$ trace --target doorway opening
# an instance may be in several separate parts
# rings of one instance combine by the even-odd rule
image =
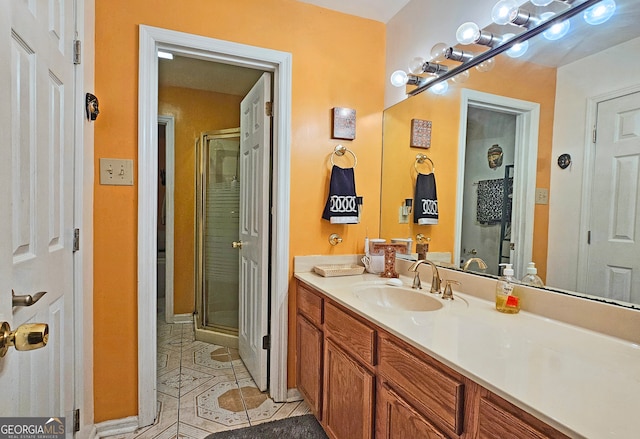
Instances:
[[[269,251],[272,260],[288,261],[289,215],[291,72],[291,54],[142,25],[140,25],[139,64],[138,217],[138,373],[139,404],[138,425],[143,426],[152,424],[156,415],[157,347],[155,341],[157,322],[157,191],[158,53],[159,49],[186,56],[272,72],[274,88],[273,99],[273,150],[271,154],[273,179],[270,196],[271,230],[272,244]],[[276,402],[288,400],[287,381],[287,356],[288,264],[273,264],[269,268],[270,311],[271,317],[270,326],[271,348],[268,353],[271,370],[269,377],[269,394]]]
[[[510,263],[514,265],[516,276],[520,279],[524,274],[524,266],[531,261],[533,250],[533,225],[536,181],[539,114],[539,104],[466,89],[461,92],[461,111],[459,136],[456,223],[454,261],[461,264],[473,256],[487,258],[487,273],[499,274],[498,263]],[[510,132],[505,135],[493,129],[491,123],[499,123]],[[495,208],[479,212],[478,207],[486,208],[488,203]],[[471,169],[484,169],[482,174]],[[467,152],[477,149],[477,154]],[[482,148],[473,143],[482,143]],[[463,231],[463,221],[467,224]],[[492,176],[495,172],[501,175]]]

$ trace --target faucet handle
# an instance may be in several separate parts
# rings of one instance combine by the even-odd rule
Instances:
[[[445,286],[444,291],[442,295],[442,299],[445,300],[454,300],[451,284],[461,285],[460,284],[460,282],[453,280],[445,280]]]

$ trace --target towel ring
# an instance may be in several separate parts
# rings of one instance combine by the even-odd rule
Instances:
[[[414,163],[414,167],[417,173],[420,174],[420,170],[419,172],[418,167],[419,164],[424,164],[426,160],[430,163],[431,167],[431,173],[435,172],[435,167],[433,162],[429,157],[424,154],[420,153],[416,155],[416,159]]]
[[[342,145],[337,145],[334,149],[334,151],[331,156],[330,160],[331,164],[335,166],[334,157],[335,156],[344,156],[346,152],[347,153],[351,154],[353,158],[353,162],[354,162],[352,167],[355,168],[357,165],[357,158],[354,152],[350,150]]]

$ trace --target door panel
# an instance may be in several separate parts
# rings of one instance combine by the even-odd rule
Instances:
[[[270,119],[265,112],[266,103],[270,100],[271,90],[271,75],[265,72],[260,79],[241,103],[240,177],[240,202],[241,206],[239,236],[242,246],[240,250],[240,294],[239,307],[240,311],[239,340],[239,353],[259,389],[263,391],[267,389],[267,350],[262,348],[262,338],[268,334],[268,299],[269,211],[270,206],[269,191],[269,170],[271,127]]]
[[[590,236],[587,291],[593,294],[627,302],[640,303],[640,245],[638,238],[640,223],[638,216],[640,207],[640,93],[634,93],[598,104],[597,139],[595,150],[595,164],[590,222]]]
[[[67,426],[72,422],[73,398],[73,245],[74,71],[72,53],[75,17],[73,0],[52,0],[48,2],[0,0],[0,8],[3,12],[0,21],[0,59],[6,60],[0,67],[0,95],[8,97],[0,106],[0,142],[6,154],[0,172],[0,258],[0,321],[7,321],[14,331],[22,324],[40,322],[49,324],[48,344],[39,350],[17,353],[13,346],[0,361],[0,386],[3,396],[0,400],[0,413],[9,416],[67,417]],[[18,295],[32,295],[43,290],[48,293],[31,306],[12,306],[12,290]]]

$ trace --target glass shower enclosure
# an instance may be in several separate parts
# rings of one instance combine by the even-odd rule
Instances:
[[[239,128],[203,132],[196,142],[196,256],[195,260],[196,316],[196,339],[231,347],[237,347],[239,294],[239,251],[231,246],[234,241],[238,241],[239,227],[239,202],[240,190],[239,159],[240,145]]]

